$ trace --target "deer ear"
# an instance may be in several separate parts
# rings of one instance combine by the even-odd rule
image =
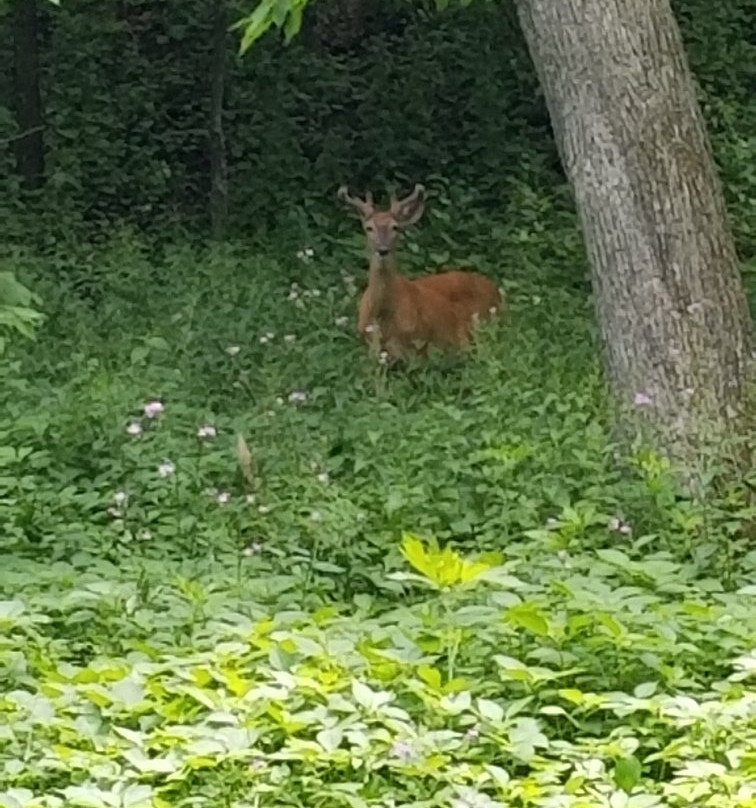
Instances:
[[[406,226],[414,224],[420,219],[424,211],[425,202],[424,197],[425,189],[423,185],[417,184],[411,194],[403,199],[399,200],[392,200],[391,211],[401,226]]]

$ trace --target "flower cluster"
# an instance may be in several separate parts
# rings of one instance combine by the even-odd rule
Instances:
[[[159,417],[164,411],[164,404],[158,399],[152,399],[144,404],[143,411],[144,416],[149,420],[153,420]],[[142,434],[144,430],[143,424],[140,419],[131,419],[127,425],[126,430],[129,435],[134,436],[138,436]]]
[[[112,503],[107,510],[114,519],[124,518],[128,502],[128,494],[124,491],[118,491],[114,494]],[[202,441],[209,441],[217,437],[218,431],[214,423],[204,422],[196,428],[196,437]],[[143,408],[144,416],[148,419],[154,419],[165,412],[165,406],[160,400],[154,399],[147,402]],[[233,498],[230,492],[210,487],[204,491],[220,506],[230,504]],[[157,466],[157,475],[161,478],[166,479],[173,476],[177,470],[176,464],[170,458],[164,458]],[[263,516],[271,511],[270,505],[258,504],[256,494],[249,493],[245,495],[245,503],[258,507],[257,511]],[[134,436],[142,435],[143,430],[142,421],[133,418],[126,426],[127,434]],[[304,404],[308,397],[306,391],[296,390],[289,395],[289,401],[295,404]],[[244,551],[245,555],[252,555],[259,552],[259,545],[252,544]],[[318,474],[318,479],[324,483],[328,483],[328,473],[323,471]],[[318,519],[317,515],[313,514],[313,519]],[[283,398],[279,402],[283,404]]]
[[[632,532],[632,528],[630,524],[617,517],[614,517],[610,519],[608,526],[610,530],[618,532],[623,535],[630,535]]]

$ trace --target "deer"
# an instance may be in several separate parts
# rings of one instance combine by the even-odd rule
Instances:
[[[350,195],[346,186],[339,188],[337,197],[357,210],[365,234],[369,265],[368,284],[359,302],[357,329],[361,336],[370,345],[372,353],[378,353],[393,361],[405,359],[412,355],[426,355],[429,348],[434,347],[445,351],[468,348],[477,324],[495,315],[501,308],[501,295],[495,283],[481,273],[452,269],[411,279],[401,274],[398,266],[397,251],[401,231],[419,221],[425,209],[425,187],[417,183],[412,192],[401,200],[392,194],[388,209],[376,209],[370,191],[364,200]]]

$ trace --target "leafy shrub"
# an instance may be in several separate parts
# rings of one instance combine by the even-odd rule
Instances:
[[[32,292],[19,282],[13,273],[9,271],[0,271],[0,355],[5,347],[5,340],[2,336],[3,332],[16,332],[28,338],[34,337],[34,328],[42,318],[42,314],[32,307],[32,303],[37,303],[38,299]]]

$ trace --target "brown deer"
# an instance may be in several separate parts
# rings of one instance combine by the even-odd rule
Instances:
[[[370,265],[368,285],[359,304],[358,330],[375,351],[384,351],[393,359],[404,358],[414,352],[425,354],[431,345],[442,349],[466,347],[469,343],[475,324],[495,314],[500,308],[501,298],[498,288],[490,279],[476,272],[452,270],[410,279],[400,274],[397,258],[397,246],[401,229],[418,222],[424,211],[424,187],[418,183],[407,197],[399,199],[392,195],[388,210],[376,210],[370,192],[364,200],[350,196],[345,185],[339,189],[338,196],[358,211],[366,237]]]

